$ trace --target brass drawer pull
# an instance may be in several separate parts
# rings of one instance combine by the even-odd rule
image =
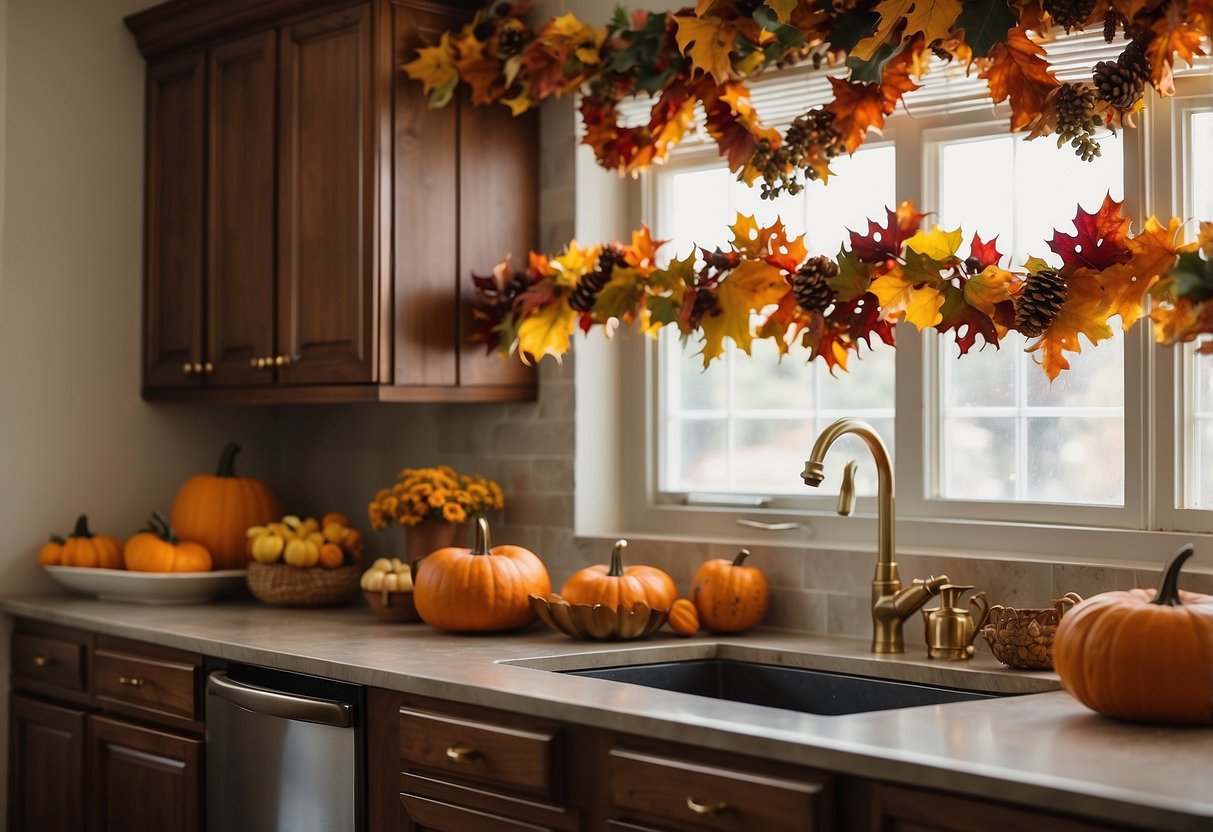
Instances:
[[[686,803],[688,809],[697,814],[709,817],[713,817],[729,809],[729,805],[725,802],[709,803],[702,803],[693,796],[687,796]]]
[[[137,688],[143,686],[146,682],[141,678],[120,676],[118,679],[119,684],[126,685]]]
[[[54,663],[53,659],[43,655],[37,655],[33,657],[32,662],[35,667],[45,667]]]
[[[464,746],[451,746],[446,749],[446,757],[457,763],[469,762],[480,756],[480,752],[475,749]]]

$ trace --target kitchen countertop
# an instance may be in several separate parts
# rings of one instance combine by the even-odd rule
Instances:
[[[580,642],[537,626],[521,633],[490,636],[448,636],[421,624],[381,624],[362,607],[299,611],[240,601],[187,606],[143,606],[65,596],[38,596],[0,599],[3,613],[184,649],[221,658],[682,742],[835,771],[1160,830],[1209,830],[1213,823],[1213,729],[1134,725],[1098,717],[1059,689],[1055,674],[1011,671],[998,664],[983,648],[970,663],[929,661],[922,645],[909,645],[904,656],[870,655],[867,640],[761,630],[734,637],[658,635],[642,642]],[[818,716],[553,673],[549,670],[711,657],[744,659],[986,691],[1027,695],[841,716]]]

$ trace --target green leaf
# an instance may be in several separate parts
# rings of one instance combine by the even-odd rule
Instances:
[[[755,11],[755,20],[759,11],[772,10],[780,22],[787,22],[798,3],[798,0],[764,0],[764,6]]]
[[[849,51],[861,40],[872,34],[880,20],[879,15],[871,12],[851,12],[836,16],[830,36],[830,45],[832,49]],[[826,0],[818,4],[833,15],[833,5]]]
[[[1202,259],[1197,252],[1187,252],[1179,255],[1177,264],[1171,272],[1173,282],[1173,290],[1176,296],[1194,302],[1206,301],[1213,297],[1213,265]]]
[[[962,3],[962,10],[953,26],[954,31],[964,30],[965,42],[972,50],[974,57],[986,57],[993,46],[1006,41],[1008,31],[1017,25],[1017,16],[1006,0],[978,0]]]
[[[838,301],[845,302],[850,302],[862,296],[867,292],[872,280],[872,266],[862,261],[853,253],[842,249],[837,258],[837,263],[839,267],[839,274],[827,280],[827,284],[834,290]]]
[[[621,5],[617,5],[612,16],[611,24],[615,29],[624,30],[630,28],[631,22],[627,9]]]
[[[795,27],[782,22],[771,9],[766,6],[760,6],[754,12],[752,17],[763,29],[774,34],[780,46],[786,49],[798,49],[804,45],[806,41],[804,33]]]
[[[677,319],[680,305],[669,297],[649,297],[647,304],[651,323],[666,325],[674,323]]]
[[[846,66],[851,69],[851,80],[875,83],[881,83],[885,66],[905,48],[906,40],[896,44],[884,44],[879,47],[871,59],[866,61],[850,56],[846,59]]]

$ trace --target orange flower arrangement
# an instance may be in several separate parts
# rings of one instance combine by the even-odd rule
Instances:
[[[462,523],[471,515],[485,511],[504,508],[504,495],[499,484],[479,474],[460,475],[448,465],[418,469],[406,468],[401,471],[397,482],[390,488],[381,489],[367,507],[373,529],[382,530],[394,523],[404,526],[415,526],[426,520],[435,520],[455,524]]]

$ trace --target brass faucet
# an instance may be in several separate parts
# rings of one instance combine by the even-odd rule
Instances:
[[[823,461],[830,446],[844,434],[851,433],[864,440],[874,459],[878,474],[878,556],[871,589],[873,628],[872,653],[904,653],[903,623],[936,594],[941,586],[950,582],[947,576],[914,579],[909,587],[903,588],[894,557],[894,483],[892,467],[887,448],[873,427],[860,419],[843,418],[828,426],[817,438],[802,475],[806,485],[817,487],[825,478]],[[838,508],[840,514],[849,514],[853,504],[853,463],[846,470]]]

